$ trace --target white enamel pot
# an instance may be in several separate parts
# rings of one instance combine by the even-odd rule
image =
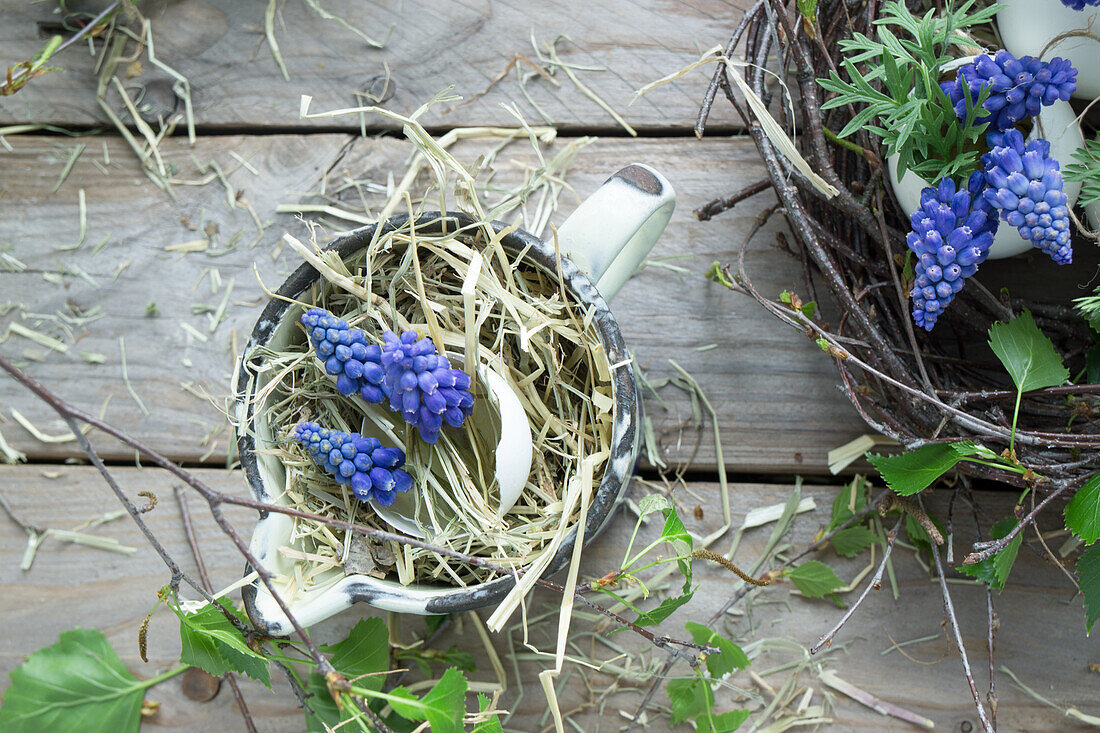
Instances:
[[[667,179],[649,167],[635,164],[618,171],[575,210],[558,231],[561,270],[568,292],[580,302],[595,309],[593,321],[610,364],[616,365],[612,378],[613,417],[612,452],[585,520],[585,545],[604,528],[622,499],[639,451],[640,396],[627,349],[607,302],[635,271],[663,232],[675,207],[675,194]],[[263,385],[257,377],[258,347],[284,345],[299,337],[297,322],[302,309],[288,302],[307,291],[319,276],[313,267],[305,263],[280,286],[277,297],[270,300],[257,321],[243,355],[237,377],[236,414],[239,425],[238,446],[242,466],[254,498],[269,503],[280,503],[285,483],[285,470],[278,460],[261,449],[274,444],[274,436],[263,409],[256,409],[253,397]],[[346,576],[325,589],[296,594],[289,606],[297,621],[307,628],[360,601],[388,611],[430,615],[454,613],[494,604],[510,591],[515,580],[508,576],[464,588],[449,585],[409,584],[357,574]],[[269,572],[287,576],[293,567],[278,549],[292,544],[292,518],[278,512],[261,512],[250,546],[259,563]],[[243,588],[246,609],[255,626],[274,637],[291,633],[290,622],[264,585],[257,581]],[[503,236],[501,243],[511,256],[523,256],[523,264],[557,275],[558,261],[553,241],[545,242],[521,229]],[[346,259],[366,248],[375,233],[374,225],[355,230],[333,241],[329,247]],[[434,212],[419,218],[417,231],[440,232],[445,218],[449,230],[472,223],[466,215]],[[558,549],[545,574],[550,575],[568,565],[575,536],[575,527]],[[396,217],[380,225],[392,229],[405,223],[406,217]],[[495,222],[498,232],[506,226]]]
[[[1047,61],[1056,56],[1068,59],[1078,71],[1077,88],[1074,97],[1091,100],[1100,96],[1100,40],[1089,37],[1089,25],[1092,24],[1092,35],[1100,38],[1100,7],[1087,6],[1082,10],[1075,10],[1065,5],[1059,0],[1003,0],[996,17],[997,26],[1006,49],[1015,56],[1032,55]]]
[[[1069,103],[1059,100],[1052,105],[1043,108],[1027,140],[1041,137],[1051,143],[1051,155],[1064,167],[1072,161],[1072,153],[1083,144],[1083,134]],[[932,184],[908,170],[899,183],[897,176],[897,154],[887,158],[888,173],[892,187],[899,204],[907,215],[919,209],[921,191]],[[1014,256],[1032,249],[1032,244],[1021,237],[1016,229],[1002,223],[997,232],[990,250],[989,259],[999,259]],[[1065,181],[1063,188],[1067,196],[1067,205],[1072,207],[1080,191],[1081,183]]]

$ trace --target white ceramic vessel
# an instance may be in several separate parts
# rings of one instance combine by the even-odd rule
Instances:
[[[1070,104],[1059,100],[1052,105],[1043,108],[1028,138],[1042,137],[1051,143],[1051,155],[1064,167],[1072,160],[1072,153],[1083,144],[1083,136]],[[919,209],[921,191],[932,184],[908,170],[900,183],[897,177],[897,155],[892,155],[887,160],[889,177],[896,197],[903,210],[909,214]],[[989,259],[1000,259],[1020,254],[1033,248],[1031,243],[1021,237],[1016,229],[1002,223],[998,230],[989,254]],[[1067,196],[1067,203],[1071,208],[1074,204],[1081,188],[1081,183],[1065,181],[1063,188]]]
[[[615,511],[638,454],[640,397],[630,360],[617,325],[606,303],[636,270],[664,230],[675,206],[675,193],[670,183],[652,168],[635,164],[617,172],[575,210],[558,231],[558,248],[521,230],[504,235],[500,242],[511,255],[524,254],[525,262],[553,273],[560,271],[567,291],[593,310],[592,320],[610,362],[619,365],[612,374],[612,452],[585,520],[585,543],[595,537]],[[237,439],[242,463],[253,496],[264,502],[280,502],[287,475],[279,461],[259,449],[274,439],[272,429],[252,398],[260,386],[253,371],[261,358],[253,352],[260,347],[286,345],[294,338],[300,309],[288,300],[307,290],[317,278],[317,272],[305,264],[279,288],[280,298],[271,299],[258,321],[243,355],[237,379],[237,418],[242,428]],[[407,585],[363,575],[348,575],[323,589],[297,594],[289,609],[304,627],[314,624],[360,601],[385,610],[418,614],[445,614],[489,605],[503,598],[515,582],[511,576],[464,588],[422,584]],[[272,511],[261,516],[252,537],[251,551],[269,572],[292,575],[291,562],[278,549],[292,544],[292,518]],[[275,637],[292,632],[289,621],[267,589],[259,582],[244,587],[245,606],[254,624]],[[329,246],[347,258],[371,242],[374,225],[347,234]],[[444,220],[470,224],[464,215],[432,213],[420,218],[417,230],[430,231]],[[575,528],[561,545],[547,569],[548,574],[562,568],[571,557]],[[498,405],[502,413],[509,408],[505,392]],[[397,218],[383,226],[401,225]]]
[[[1065,5],[1059,0],[1003,0],[996,18],[998,28],[1005,48],[1015,56],[1031,55],[1046,60],[1056,57],[1066,58],[1078,69],[1077,90],[1074,97],[1091,100],[1100,96],[1100,7],[1087,6],[1082,10],[1075,10]],[[1093,38],[1088,36],[1091,23]]]

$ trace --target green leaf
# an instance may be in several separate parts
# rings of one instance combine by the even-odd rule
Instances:
[[[677,556],[686,556],[692,554],[693,542],[691,536],[674,510],[670,508],[666,516],[666,521],[659,538],[672,545],[674,551]]]
[[[714,706],[715,700],[709,683],[697,676],[686,678],[669,680],[665,688],[671,704],[671,724],[674,726],[685,720],[698,716]]]
[[[847,558],[853,558],[863,550],[880,541],[879,537],[865,526],[853,526],[837,532],[830,541],[837,554]]]
[[[788,576],[803,595],[812,598],[820,598],[843,585],[832,569],[817,560],[810,560],[796,567]]]
[[[180,663],[198,667],[212,675],[219,676],[231,671],[240,672],[270,687],[270,672],[267,659],[259,652],[250,648],[239,630],[213,604],[207,604],[194,613],[185,613],[177,607],[169,604],[180,620],[181,654]],[[243,623],[248,623],[243,614],[227,599],[218,599],[219,605],[226,609]]]
[[[1066,527],[1090,546],[1100,538],[1100,474],[1095,474],[1080,488],[1065,508],[1064,513]]]
[[[1030,312],[1026,309],[1007,323],[996,323],[989,329],[989,345],[1008,371],[1018,390],[1022,392],[1059,385],[1068,380],[1070,376],[1052,342],[1040,330]]]
[[[397,714],[409,720],[418,721],[427,720],[433,733],[458,733],[463,730],[462,720],[465,713],[465,696],[467,688],[467,680],[458,669],[450,668],[424,697],[417,699],[403,687],[396,688],[391,693],[396,699],[389,700],[391,706]]]
[[[502,725],[498,716],[491,716],[486,720],[475,725],[470,733],[503,733]],[[490,699],[485,693],[478,693],[477,697],[478,701],[478,708],[479,712],[483,713],[487,711],[492,703]]]
[[[1091,384],[1100,383],[1100,345],[1093,345],[1086,353],[1085,363],[1086,373],[1086,381]]]
[[[444,614],[440,615],[428,615],[424,617],[425,623],[430,633],[435,633],[451,615],[449,614]]]
[[[677,561],[680,571],[684,578],[683,590],[684,594],[689,594],[692,580],[692,564],[690,556],[693,548],[692,538],[672,506],[670,505],[666,515],[666,521],[659,538],[670,544],[676,556],[684,558]]]
[[[1066,181],[1077,181],[1083,184],[1078,200],[1085,206],[1100,200],[1100,137],[1085,141],[1083,146],[1073,153],[1073,157],[1077,162],[1063,167],[1063,176]]]
[[[358,687],[373,690],[382,689],[383,674],[389,668],[389,653],[388,632],[383,618],[371,617],[359,621],[351,630],[345,639],[337,643],[323,647],[324,652],[331,655],[331,662],[336,670],[344,675]],[[305,688],[314,695],[309,701],[315,715],[307,715],[307,730],[311,733],[323,733],[326,724],[332,729],[351,716],[351,710],[342,714],[329,693],[325,679],[315,671],[310,673]]]
[[[1003,590],[1023,540],[1023,532],[1017,534],[1005,548],[993,555],[977,563],[957,566],[958,570],[977,579],[998,590]],[[1017,526],[1017,521],[1013,516],[996,522],[991,530],[992,539],[1000,539],[1008,535]]]
[[[61,633],[58,643],[34,652],[25,663],[10,673],[11,684],[5,692],[0,710],[0,729],[6,733],[134,733],[139,730],[144,690],[159,680],[138,681],[124,666],[102,632],[96,630],[76,629]]]
[[[1100,618],[1100,545],[1095,545],[1084,550],[1079,558],[1076,569],[1078,574],[1086,617],[1086,633],[1089,634],[1096,620]]]
[[[970,441],[948,444],[930,444],[908,453],[887,456],[867,454],[868,460],[873,464],[889,487],[902,497],[918,493],[928,487],[965,457],[979,453],[979,448]]]
[[[676,610],[690,601],[693,595],[693,591],[689,591],[681,595],[666,599],[657,606],[649,611],[640,613],[634,623],[639,626],[646,626],[658,624],[666,619]]]
[[[689,621],[684,625],[695,643],[718,647],[721,653],[715,655],[709,655],[706,660],[706,665],[711,677],[717,679],[728,673],[748,667],[752,663],[740,647],[711,629],[701,624]]]
[[[739,709],[719,714],[701,715],[696,721],[696,733],[731,733],[739,728],[753,712],[747,709]]]
[[[865,490],[866,482],[862,477],[857,477],[852,483],[842,488],[834,499],[832,506],[832,516],[826,532],[831,532],[849,520],[866,506],[867,498]]]
[[[671,510],[672,506],[667,497],[661,494],[648,494],[637,501],[639,517],[643,517],[649,514],[659,511],[665,512]]]

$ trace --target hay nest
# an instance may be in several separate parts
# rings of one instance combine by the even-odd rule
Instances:
[[[286,347],[259,349],[262,375],[270,377],[254,399],[262,406],[279,444],[262,451],[276,456],[288,472],[284,500],[293,508],[382,530],[394,529],[325,472],[289,434],[297,423],[306,419],[347,432],[377,435],[405,451],[417,508],[416,520],[428,542],[511,569],[525,568],[556,547],[554,540],[578,522],[580,511],[566,495],[581,479],[599,487],[613,436],[610,367],[590,310],[570,296],[557,276],[508,256],[491,228],[477,223],[432,234],[408,221],[404,225],[379,231],[367,247],[342,261],[333,249],[317,253],[320,277],[292,310],[294,318],[307,307],[320,306],[367,332],[375,343],[386,329],[416,330],[461,359],[491,366],[514,386],[531,424],[535,459],[518,503],[503,517],[498,516],[499,490],[494,478],[496,438],[478,432],[478,410],[487,410],[486,420],[495,421],[482,385],[474,381],[475,415],[459,429],[445,429],[436,445],[426,445],[396,412],[339,393],[313,353],[303,328]],[[464,587],[492,580],[498,573],[427,550],[394,542],[358,549],[353,534],[307,519],[296,519],[291,545],[280,550],[294,562],[295,577],[282,579],[298,591],[322,588],[355,571],[394,579],[403,584],[428,583]],[[365,552],[373,558],[369,572],[361,565]]]

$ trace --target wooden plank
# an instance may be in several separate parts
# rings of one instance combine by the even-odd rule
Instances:
[[[178,656],[177,624],[163,608],[154,613],[149,635],[149,664],[138,661],[136,631],[168,574],[126,517],[94,531],[140,549],[128,557],[47,540],[27,573],[18,569],[26,535],[7,518],[0,522],[0,608],[6,632],[0,640],[0,691],[8,687],[8,674],[29,652],[54,642],[61,631],[77,626],[103,629],[129,669],[144,678],[171,668]],[[895,602],[887,585],[873,594],[836,641],[850,646],[821,659],[824,668],[878,697],[934,720],[937,730],[978,729],[956,651],[943,640],[940,592],[908,550],[899,547],[893,558],[901,596]],[[1095,681],[1087,666],[1100,652],[1097,639],[1085,639],[1081,606],[1064,576],[1031,551],[1029,537],[1004,593],[993,596],[998,615],[997,660],[1057,703],[1097,715]],[[66,528],[118,506],[93,468],[66,466],[25,466],[0,468],[0,490],[16,515],[28,523]],[[785,583],[760,593],[748,616],[730,617],[725,631],[743,643],[778,637],[808,647],[843,613],[826,602],[802,599]],[[238,730],[241,725],[228,690],[204,705],[183,698],[178,679],[154,689],[149,697],[162,703],[155,723],[190,730]],[[125,491],[151,490],[161,498],[158,507],[146,516],[154,531],[186,571],[194,571],[171,488],[174,482],[162,472],[122,468],[114,470]],[[1071,720],[1025,696],[1003,673],[996,677],[1001,730],[1085,730]],[[531,681],[550,660],[522,661],[518,681],[505,658],[509,689],[501,705],[517,710],[508,729],[536,732],[548,723],[542,693]],[[985,592],[974,585],[952,584],[951,588],[980,690],[986,689]],[[706,621],[735,588],[725,570],[697,563],[695,598],[658,631],[678,636],[685,620]],[[248,682],[244,692],[262,731],[300,731],[302,721],[285,682],[275,675],[274,693]],[[211,522],[200,501],[190,502],[205,560],[216,585],[232,583],[241,573],[241,559]],[[721,525],[717,485],[692,482],[676,492],[681,513],[690,530],[702,535]],[[583,578],[596,577],[619,564],[633,528],[633,515],[625,514],[584,554]],[[906,730],[905,724],[885,718],[839,696],[828,730]],[[795,549],[803,546],[826,521],[837,487],[804,486],[803,495],[813,498],[818,509],[799,516],[787,539]],[[585,731],[636,707],[646,684],[621,680],[622,689],[602,707],[586,708],[573,718]],[[736,484],[730,486],[735,526],[751,508],[785,502],[792,488],[786,485]],[[453,643],[479,660],[473,680],[493,680],[492,669],[467,619],[437,642],[444,650]],[[373,613],[359,606],[312,629],[320,641],[339,639],[358,619]],[[765,545],[770,526],[746,532],[734,560],[749,566]],[[233,493],[245,490],[240,473],[201,468],[196,475],[217,489]],[[558,692],[563,711],[584,705],[589,695],[576,672]],[[585,623],[575,621],[571,636],[582,651],[608,659],[615,653],[594,642]],[[844,562],[827,549],[816,556],[848,581],[861,569],[868,557]],[[1008,515],[1014,496],[984,493],[977,497],[992,518]],[[553,649],[553,621],[534,626],[530,641],[542,650]],[[789,652],[758,659],[752,668],[759,673],[798,656]],[[532,617],[557,605],[552,594],[539,594],[529,610]],[[229,508],[228,517],[245,534],[253,521],[250,513]],[[904,647],[915,662],[890,649],[892,644],[926,636],[939,639]],[[638,652],[646,646],[632,634],[612,636],[614,643]],[[821,703],[821,684],[812,673],[803,673],[798,684],[812,686],[814,703]],[[589,680],[598,691],[615,680],[615,675],[589,671]],[[423,628],[417,618],[401,618],[402,633],[409,639]],[[947,495],[931,496],[930,509],[945,516]],[[501,655],[508,655],[508,638],[498,634],[492,640]],[[718,690],[719,707],[732,706],[731,691]],[[770,684],[782,685],[787,673],[765,674]],[[647,730],[666,731],[667,719],[653,721]],[[751,688],[750,680],[739,674],[732,684]],[[517,686],[525,686],[523,698],[515,705]],[[693,515],[696,503],[704,508],[702,520]],[[517,631],[512,646],[523,652]],[[966,540],[957,537],[957,556]],[[668,704],[661,693],[653,704]],[[729,536],[715,547],[725,549]]]
[[[0,174],[0,187],[8,217],[6,250],[28,266],[26,272],[4,272],[1,300],[21,305],[26,324],[68,342],[68,353],[57,353],[12,334],[0,349],[17,358],[28,348],[44,362],[26,360],[29,373],[84,408],[98,414],[107,398],[106,418],[179,460],[225,461],[227,433],[203,445],[202,438],[225,424],[220,412],[194,393],[206,390],[221,404],[233,368],[233,334],[242,345],[259,311],[261,294],[252,266],[272,289],[299,262],[287,248],[276,261],[271,258],[284,229],[304,237],[303,226],[290,214],[275,214],[278,203],[299,201],[328,170],[331,189],[348,175],[383,185],[391,173],[400,179],[410,147],[393,138],[361,139],[338,135],[203,138],[192,148],[176,138],[162,145],[166,161],[190,177],[197,163],[219,162],[231,185],[268,225],[252,250],[258,231],[246,210],[228,207],[226,190],[216,182],[204,187],[176,186],[174,200],[149,184],[120,139],[104,135],[82,139],[87,147],[56,195],[52,192],[67,156],[55,138],[15,137]],[[568,176],[580,197],[594,191],[611,172],[632,161],[649,162],[663,171],[679,191],[679,208],[653,256],[690,270],[687,275],[647,266],[624,287],[613,304],[625,337],[651,380],[676,375],[668,360],[674,358],[698,380],[719,416],[725,461],[731,470],[823,473],[827,451],[865,431],[862,424],[834,386],[836,380],[830,359],[798,333],[783,328],[754,303],[701,277],[712,261],[730,262],[770,193],[706,223],[697,221],[690,211],[716,194],[738,189],[764,175],[753,145],[745,137],[687,143],[676,139],[601,140],[581,150]],[[660,392],[669,409],[647,399],[666,461],[707,471],[716,465],[711,428],[693,429],[690,395],[670,386]],[[0,380],[1,429],[10,443],[34,457],[54,459],[80,455],[73,442],[41,444],[10,420],[13,407],[48,434],[63,432],[60,422],[43,406],[8,380]],[[747,259],[761,291],[772,294],[802,286],[799,263],[769,244],[783,225],[774,217]],[[70,333],[34,315],[98,307],[104,317]],[[511,186],[531,156],[525,142],[501,152],[496,184]],[[193,315],[192,307],[217,306],[231,277],[236,278],[223,323],[210,334],[207,315]],[[87,204],[87,241],[76,253],[58,250],[78,242],[78,192],[84,190]],[[124,337],[130,383],[151,414],[145,416],[122,382],[119,339]],[[205,238],[202,226],[219,227],[208,252],[169,251]],[[472,140],[456,149],[460,158],[471,163],[486,147]],[[122,461],[133,457],[131,452],[103,440],[104,455]],[[554,220],[560,224],[575,201],[566,193]],[[0,335],[21,315],[19,307],[0,320]],[[110,175],[99,171],[104,143],[110,151]],[[69,273],[73,263],[87,272],[99,287]],[[341,194],[351,208],[361,205],[353,188]],[[103,354],[104,364],[86,364],[81,353]],[[211,294],[211,268],[219,272],[223,286]],[[238,166],[231,153],[249,161],[259,175]],[[237,233],[238,248],[215,257]],[[181,328],[181,322],[200,332],[205,342]],[[146,316],[153,302],[160,315]]]
[[[637,89],[696,60],[702,49],[725,42],[750,3],[746,0],[701,0],[692,3],[638,2],[627,5],[611,0],[585,3],[583,12],[567,0],[539,3],[363,3],[352,0],[327,0],[322,6],[380,41],[393,28],[384,49],[376,49],[336,22],[323,19],[302,1],[279,3],[272,28],[290,79],[284,79],[264,38],[265,3],[170,2],[155,0],[139,7],[151,22],[157,57],[189,80],[196,122],[204,128],[357,129],[358,119],[307,121],[299,119],[299,95],[315,97],[315,111],[371,103],[362,93],[385,98],[389,108],[409,113],[449,86],[468,100],[481,92],[519,55],[541,65],[532,47],[532,35],[540,45],[566,35],[557,48],[562,62],[577,67],[576,76],[640,131],[686,129],[693,123],[709,77],[704,69],[630,104]],[[423,119],[427,124],[445,127],[515,123],[501,104],[514,102],[532,123],[548,120],[567,129],[618,128],[614,119],[558,69],[557,86],[539,77],[526,84],[530,101],[522,93],[515,71],[488,93],[446,114],[449,104],[440,105]],[[66,70],[37,79],[17,95],[0,101],[0,123],[35,122],[64,126],[105,124],[109,121],[96,102],[96,58],[80,43],[55,59]],[[34,56],[51,33],[70,34],[60,29],[53,4],[9,2],[0,12],[0,40],[8,63]],[[171,92],[173,77],[145,61],[138,77],[122,79],[134,94],[142,86],[151,122],[184,109]],[[716,113],[713,130],[738,128],[741,122],[727,106]],[[124,114],[119,96],[109,93],[110,105]],[[394,127],[393,123],[374,118],[370,124]],[[521,64],[524,75],[533,67]]]

